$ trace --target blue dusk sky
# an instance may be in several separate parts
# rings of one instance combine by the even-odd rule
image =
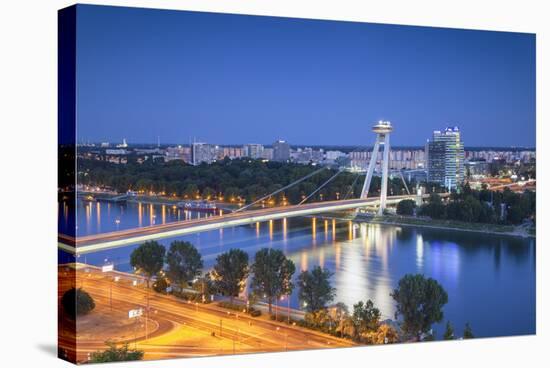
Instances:
[[[466,146],[535,146],[535,35],[527,34],[268,17],[80,5],[77,9],[77,141],[120,141],[125,138],[131,143],[156,143],[159,136],[161,143],[188,143],[194,139],[218,144],[269,143],[283,138],[292,144],[311,145],[371,145],[374,137],[369,128],[378,119],[390,120],[394,124],[393,145],[423,145],[433,130],[456,125],[460,127]]]

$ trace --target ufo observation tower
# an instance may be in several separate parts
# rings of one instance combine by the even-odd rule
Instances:
[[[389,121],[379,121],[372,127],[372,131],[376,134],[376,138],[369,164],[366,178],[362,189],[361,196],[362,200],[367,198],[378,155],[380,144],[384,146],[382,161],[381,163],[382,175],[380,198],[379,214],[382,214],[386,206],[389,162],[390,140],[390,133],[392,132],[393,128]]]

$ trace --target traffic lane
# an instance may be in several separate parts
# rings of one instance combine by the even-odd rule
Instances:
[[[301,210],[314,209],[327,207],[328,212],[331,206],[339,206],[345,204],[361,204],[366,202],[379,200],[374,197],[369,199],[357,199],[349,200],[320,202],[309,204],[270,208],[228,214],[220,216],[214,216],[207,218],[179,221],[137,228],[99,234],[89,235],[77,238],[71,237],[61,233],[58,237],[59,239],[74,244],[75,242],[79,245],[85,245],[99,240],[104,241],[118,240],[128,236],[143,235],[149,235],[161,231],[166,231],[201,225],[213,224],[230,220],[234,220],[245,219],[250,217],[270,215]],[[388,199],[396,199],[409,196],[393,196]]]

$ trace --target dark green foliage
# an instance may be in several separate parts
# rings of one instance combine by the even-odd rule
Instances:
[[[466,339],[471,339],[475,337],[469,323],[466,323],[465,326],[463,333],[463,338]]]
[[[324,270],[320,267],[316,265],[311,271],[307,270],[301,273],[298,278],[299,298],[306,311],[313,313],[325,308],[327,304],[333,301],[336,289],[331,286],[330,279],[334,273],[328,270]]]
[[[204,198],[221,193],[227,201],[240,198],[250,202],[298,179],[318,169],[318,166],[246,159],[222,160],[209,165],[205,164],[194,166],[186,164],[181,161],[159,162],[146,161],[141,165],[130,159],[128,164],[122,165],[96,160],[83,159],[78,161],[79,183],[109,187],[123,193],[129,189],[159,192],[164,192],[170,196],[175,194],[180,197],[195,198],[198,194]],[[363,179],[356,180],[357,174],[343,172],[308,201],[319,201],[321,197],[325,200],[343,199],[349,191],[349,198],[359,197]],[[296,204],[337,172],[333,169],[327,169],[317,174],[280,194],[274,199],[279,202],[284,196],[290,204]],[[393,178],[388,184],[388,194],[403,194],[404,188],[400,178]],[[380,193],[380,178],[374,177],[370,189],[371,194]]]
[[[419,215],[430,217],[434,219],[444,219],[468,222],[485,223],[515,224],[519,224],[528,219],[534,219],[536,210],[536,196],[534,192],[526,191],[523,193],[514,193],[507,188],[500,192],[491,192],[485,187],[480,190],[473,190],[466,184],[460,192],[461,193],[453,192],[448,202],[444,203],[438,195],[431,194],[428,202],[420,207]]]
[[[289,295],[292,291],[294,286],[291,280],[295,270],[295,266],[293,262],[285,257],[282,251],[275,249],[264,248],[256,253],[254,262],[251,268],[253,275],[251,286],[254,292],[258,295],[263,295],[267,298],[270,315],[272,312],[272,306],[274,299],[277,299],[284,295]]]
[[[194,246],[190,242],[182,241],[173,241],[171,244],[166,256],[166,262],[168,267],[166,272],[169,279],[173,282],[179,285],[181,289],[187,288],[189,282],[200,276],[203,265],[202,259],[200,254]]]
[[[411,216],[414,214],[414,209],[416,208],[416,204],[414,200],[407,199],[399,202],[396,209],[396,212],[398,215]]]
[[[220,255],[216,258],[216,263],[212,272],[212,275],[216,289],[222,294],[230,297],[230,302],[233,303],[233,299],[244,289],[245,283],[249,273],[248,262],[248,254],[239,249],[232,249]]]
[[[404,332],[419,339],[421,334],[426,333],[430,330],[432,324],[441,321],[443,317],[443,307],[448,301],[448,296],[446,292],[438,282],[431,278],[426,278],[420,274],[407,274],[399,281],[398,286],[391,295],[397,304],[396,309],[395,318],[402,317],[403,321],[402,328]]]
[[[92,311],[95,307],[95,303],[92,297],[85,291],[81,288],[77,289],[71,288],[63,294],[61,301],[65,314],[69,317],[73,319],[77,316],[85,315]]]
[[[449,320],[446,325],[446,328],[443,337],[444,340],[454,340],[454,330]]]
[[[421,207],[420,214],[424,216],[428,216],[434,219],[442,219],[445,215],[445,206],[442,201],[440,196],[435,193],[431,193],[428,202]]]
[[[365,304],[362,300],[353,306],[353,312],[351,317],[356,328],[357,333],[360,334],[368,332],[372,332],[377,330],[380,324],[380,320],[381,314],[378,308],[374,307],[374,303],[369,299]]]
[[[140,350],[134,350],[130,349],[127,343],[119,348],[117,348],[115,343],[107,340],[106,344],[109,348],[104,351],[99,351],[95,352],[90,355],[90,362],[93,363],[116,362],[123,361],[134,361],[143,359],[144,352]]]
[[[151,278],[160,272],[164,265],[165,247],[155,241],[147,241],[134,250],[131,254],[130,261],[131,266],[134,267],[136,272],[144,275],[147,280],[147,287],[149,287],[149,283]]]
[[[160,277],[156,279],[156,280],[153,284],[153,290],[155,290],[157,292],[165,294],[167,289],[169,285],[167,279],[164,277]]]
[[[171,294],[178,298],[182,299],[186,301],[195,302],[200,303],[198,302],[202,302],[202,296],[201,294],[194,291],[189,290],[180,291],[182,290],[172,290]]]

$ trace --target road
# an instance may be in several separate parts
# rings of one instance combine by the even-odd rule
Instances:
[[[60,266],[61,279],[59,289],[59,298],[65,290],[73,286],[81,287],[92,295],[96,303],[96,308],[87,316],[79,317],[76,334],[77,350],[73,344],[74,335],[70,333],[62,333],[59,342],[60,346],[70,352],[75,353],[79,361],[86,361],[89,353],[105,349],[105,341],[112,340],[118,343],[127,342],[133,347],[144,350],[146,359],[233,354],[342,347],[354,346],[352,342],[315,331],[279,322],[271,321],[264,317],[254,318],[245,314],[223,309],[214,304],[195,304],[185,302],[172,296],[158,294],[139,285],[132,285],[133,275],[123,275],[116,283],[113,277],[122,273],[104,273],[92,266],[81,267],[77,272],[64,272],[67,266]],[[127,320],[129,309],[143,308],[145,312],[149,304],[149,317],[143,316],[136,322]],[[115,323],[120,323],[120,330],[108,327]],[[145,336],[145,324],[148,330],[147,340]]]
[[[177,236],[227,227],[249,224],[288,217],[302,216],[331,211],[346,210],[362,207],[376,203],[379,198],[370,198],[366,199],[356,199],[318,202],[307,204],[267,208],[226,214],[219,216],[174,222],[124,230],[85,236],[76,238],[63,234],[59,234],[58,239],[59,247],[71,253],[82,254],[95,251],[129,245],[151,240]],[[394,203],[407,198],[415,198],[411,195],[389,196],[386,203]]]

